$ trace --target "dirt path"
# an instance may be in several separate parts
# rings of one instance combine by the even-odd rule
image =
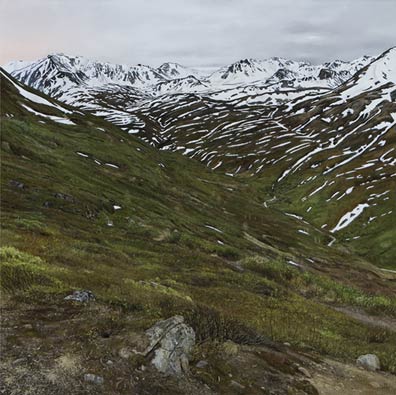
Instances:
[[[370,315],[361,310],[347,307],[334,307],[334,309],[347,315],[363,323],[367,324],[371,326],[387,329],[391,331],[396,332],[396,319],[389,317],[381,317]]]
[[[323,364],[319,365],[317,371],[311,372],[312,376],[310,381],[316,388],[320,395],[396,395],[396,376],[387,373],[379,372],[369,372],[352,365],[345,364],[331,360],[326,359]]]

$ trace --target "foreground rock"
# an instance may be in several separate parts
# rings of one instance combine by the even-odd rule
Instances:
[[[184,323],[184,318],[181,316],[175,316],[165,320],[157,322],[154,326],[147,330],[146,333],[150,340],[150,344],[146,351],[146,355],[154,352],[154,357],[152,363],[158,371],[170,375],[179,375],[183,373],[187,373],[189,369],[189,360],[191,352],[195,344],[195,332],[191,327]]]
[[[369,371],[375,371],[380,370],[380,362],[378,357],[374,354],[365,354],[367,355],[363,355],[359,356],[356,362],[357,366],[361,367]]]

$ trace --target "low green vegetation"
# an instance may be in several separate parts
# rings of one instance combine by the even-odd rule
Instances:
[[[249,257],[243,261],[243,266],[264,277],[272,280],[303,296],[320,301],[324,303],[354,306],[362,308],[374,314],[379,314],[383,313],[396,316],[396,297],[379,295],[369,295],[354,287],[349,286],[333,280],[327,276],[321,275],[308,271],[299,269],[279,261],[269,261],[260,257]]]
[[[86,328],[80,342],[88,347],[93,328],[101,327],[108,322],[119,331],[129,329],[142,330],[158,319],[181,313],[195,329],[199,340],[216,342],[228,339],[247,344],[288,342],[299,349],[352,361],[359,355],[371,352],[379,356],[385,370],[396,373],[396,333],[386,328],[380,329],[334,309],[341,307],[354,308],[377,317],[396,317],[395,284],[386,279],[373,265],[343,249],[328,248],[327,237],[308,224],[311,236],[299,233],[302,224],[279,210],[265,207],[262,202],[270,198],[264,185],[246,184],[244,180],[215,173],[201,164],[175,153],[161,152],[126,134],[116,127],[94,117],[74,114],[74,127],[40,119],[20,107],[21,97],[4,82],[2,90],[1,213],[1,290],[15,305],[58,307],[64,303],[64,297],[75,290],[88,289],[94,293],[103,312],[98,319],[88,308],[80,314]],[[36,104],[34,110],[44,112],[46,107]]]
[[[56,273],[63,270],[57,267],[50,267],[43,262],[40,258],[20,251],[12,247],[2,247],[0,250],[0,284],[3,291],[14,294],[20,291],[26,291],[34,287],[41,286],[47,287],[51,286],[55,289],[60,289],[61,283],[56,277]]]
[[[74,289],[91,289],[97,296],[99,303],[132,315],[137,319],[136,325],[143,325],[173,314],[182,314],[192,324],[201,340],[222,341],[229,339],[239,343],[254,344],[266,344],[270,341],[289,342],[298,348],[348,360],[353,359],[360,353],[371,352],[379,355],[385,369],[396,372],[396,333],[386,329],[380,329],[358,322],[332,307],[355,306],[377,315],[396,315],[396,298],[381,296],[374,296],[309,271],[302,271],[283,262],[270,260],[257,256],[247,257],[238,262],[243,271],[238,271],[218,263],[214,266],[204,262],[193,268],[180,265],[175,269],[165,257],[162,264],[146,263],[125,265],[121,263],[117,266],[98,264],[93,267],[82,259],[77,273],[75,265],[60,268],[39,258],[10,247],[2,247],[1,282],[3,290],[21,301],[42,304],[54,300],[59,302]],[[111,250],[100,253],[112,254]]]

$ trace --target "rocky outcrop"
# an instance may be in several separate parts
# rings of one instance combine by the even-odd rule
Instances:
[[[324,68],[320,70],[318,77],[320,80],[324,80],[334,78],[336,76],[336,72],[333,70],[328,69]]]
[[[146,334],[150,340],[150,344],[146,350],[145,355],[155,354],[151,363],[161,372],[170,375],[178,375],[189,372],[189,361],[191,352],[195,344],[195,332],[191,327],[184,323],[184,318],[181,316],[175,316],[165,320],[157,322],[154,326],[147,330]]]

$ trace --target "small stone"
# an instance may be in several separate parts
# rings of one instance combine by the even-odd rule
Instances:
[[[9,184],[14,187],[20,189],[25,189],[25,185],[23,183],[16,180],[10,180]]]
[[[125,348],[121,348],[118,353],[119,356],[124,359],[129,359],[132,355],[132,351],[130,349],[123,347]]]
[[[290,347],[291,345],[291,344],[287,342],[283,343],[285,345],[283,346]]]
[[[15,360],[12,362],[12,365],[17,365],[22,363],[25,362],[26,359],[24,358],[19,358]]]
[[[86,303],[91,301],[95,300],[95,296],[91,291],[87,290],[82,290],[80,291],[74,291],[73,294],[69,295],[64,298],[64,300],[69,300]]]
[[[23,325],[23,328],[28,330],[32,330],[33,329],[33,325],[31,324],[27,324]]]
[[[308,370],[301,366],[299,366],[297,370],[301,373],[308,378],[311,378],[311,375]]]
[[[357,358],[356,362],[357,366],[364,368],[366,370],[371,371],[375,371],[380,370],[380,362],[378,357],[374,354],[365,354],[367,355],[362,355]]]
[[[197,362],[196,367],[200,369],[201,369],[205,368],[208,364],[208,362],[204,360],[200,360],[202,361]]]
[[[88,373],[90,374],[84,374],[84,380],[87,382],[94,383],[92,384],[100,385],[104,383],[104,381],[103,377]]]
[[[74,202],[75,200],[73,196],[61,193],[57,192],[59,193],[55,193],[54,196],[55,198],[63,200],[70,202]]]
[[[232,379],[231,384],[232,386],[239,389],[246,389],[244,388],[246,387],[241,384],[233,380]]]
[[[110,367],[114,365],[114,362],[110,360],[109,359],[106,363],[106,365]]]

